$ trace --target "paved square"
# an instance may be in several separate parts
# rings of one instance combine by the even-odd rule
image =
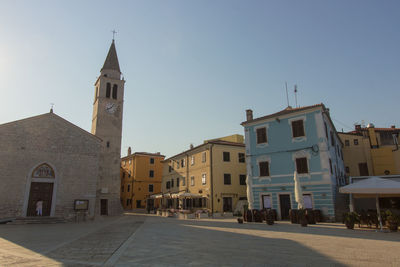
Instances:
[[[128,214],[120,217],[105,218],[93,222],[45,225],[0,225],[0,266],[156,266],[359,266],[400,266],[400,233],[382,233],[367,229],[348,230],[341,224],[324,223],[303,227],[285,222],[279,222],[273,226],[258,223],[238,224],[235,219],[217,219],[181,220],[174,218],[165,218],[152,215]]]

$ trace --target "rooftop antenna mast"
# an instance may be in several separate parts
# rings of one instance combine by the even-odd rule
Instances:
[[[297,108],[298,107],[297,102],[297,86],[295,83],[294,87],[295,101],[295,107]]]
[[[290,105],[289,104],[289,100],[287,86],[287,82],[285,82],[286,93],[287,103],[288,108]]]

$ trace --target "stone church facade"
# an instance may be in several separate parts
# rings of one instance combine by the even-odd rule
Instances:
[[[124,86],[125,81],[121,77],[115,45],[113,40],[100,75],[95,84],[95,98],[93,106],[93,113],[92,134],[58,116],[51,111],[45,114],[0,125],[0,218],[8,218],[36,216],[36,203],[41,200],[43,204],[43,216],[70,218],[74,218],[78,212],[84,212],[89,218],[98,215],[113,215],[122,213],[119,194],[120,186],[119,174]]]

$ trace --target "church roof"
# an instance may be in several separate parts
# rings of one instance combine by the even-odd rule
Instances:
[[[114,40],[112,40],[112,43],[108,52],[106,59],[102,68],[101,71],[104,69],[116,70],[121,73],[120,69],[117,54],[115,46]]]

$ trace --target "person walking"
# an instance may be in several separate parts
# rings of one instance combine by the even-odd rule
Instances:
[[[36,202],[36,212],[37,216],[42,216],[43,202],[41,199],[37,199],[39,200]]]

